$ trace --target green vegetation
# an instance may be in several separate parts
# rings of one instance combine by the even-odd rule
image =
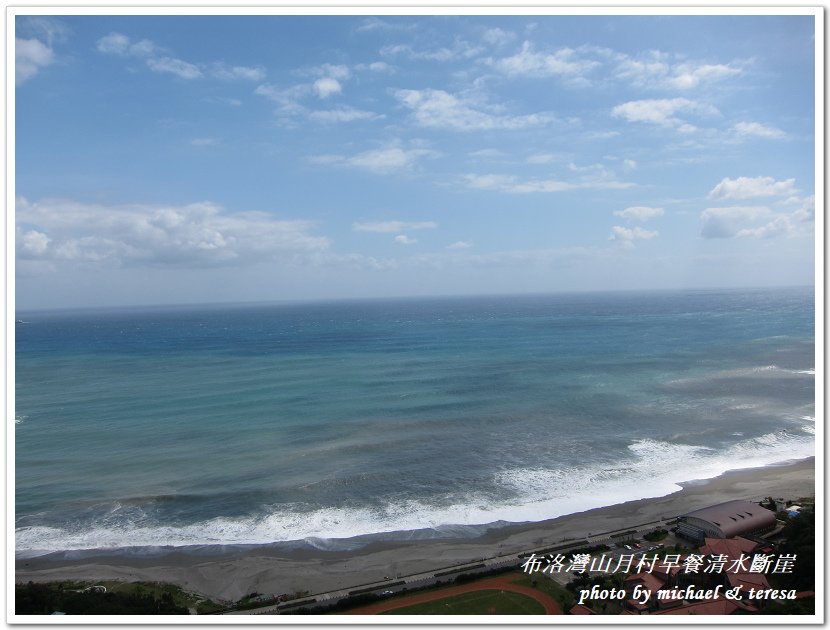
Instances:
[[[195,610],[197,614],[207,614],[226,608],[221,605],[192,593],[187,592],[175,585],[163,583],[108,581],[92,582],[71,581],[18,584],[15,589],[15,614],[51,614],[57,611],[72,615],[79,614],[145,615],[166,614],[189,614],[189,609]],[[104,586],[107,592],[96,592],[92,586]]]
[[[651,532],[649,532],[643,535],[643,538],[651,542],[655,542],[665,539],[669,532],[665,529],[660,528]]]
[[[766,615],[811,615],[815,614],[815,600],[811,598],[791,601],[775,602],[760,608],[757,614]]]
[[[649,552],[645,552],[645,555],[650,558],[656,553],[659,554],[680,554],[697,553],[697,548],[680,544],[666,546],[661,544],[657,549]]]
[[[767,497],[767,498],[760,502],[759,505],[764,508],[773,512],[776,512],[776,504],[775,500],[771,497]]]
[[[810,510],[806,510],[797,516],[788,520],[782,531],[783,541],[777,551],[779,556],[785,554],[796,554],[793,573],[772,573],[767,576],[774,587],[800,590],[815,590],[815,513]]]
[[[21,615],[49,615],[57,611],[72,615],[168,615],[189,614],[188,607],[177,604],[173,591],[164,589],[158,590],[152,588],[142,589],[141,585],[130,592],[120,590],[97,592],[88,588],[92,584],[64,583],[52,583],[38,584],[31,582],[24,585],[17,585],[15,591],[15,613]]]
[[[567,589],[576,595],[580,591],[584,589],[591,589],[592,586],[597,585],[602,589],[623,588],[624,584],[624,574],[605,574],[593,575],[585,573],[574,577],[567,585]],[[621,600],[589,600],[584,603],[597,613],[602,614],[615,615],[621,613],[623,609]]]
[[[566,555],[569,557],[579,554],[595,554],[597,553],[611,550],[610,546],[603,544],[598,544],[600,545],[582,547],[577,549],[569,550]]]
[[[573,593],[552,579],[545,577],[532,578],[529,576],[523,575],[518,579],[511,580],[511,583],[532,588],[550,596],[558,603],[563,612],[568,612],[572,608],[576,601]]]
[[[433,614],[544,614],[544,607],[533,599],[524,595],[512,592],[493,590],[483,590],[458,595],[393,610],[382,614],[426,615]]]

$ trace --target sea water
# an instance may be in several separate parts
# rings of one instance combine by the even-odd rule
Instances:
[[[26,556],[61,550],[239,545],[299,541],[319,546],[348,548],[356,536],[385,533],[393,538],[471,535],[487,525],[538,520],[678,490],[678,482],[717,476],[727,470],[814,456],[814,297],[812,288],[345,301],[324,303],[205,306],[18,313],[16,326],[15,507],[17,555]]]

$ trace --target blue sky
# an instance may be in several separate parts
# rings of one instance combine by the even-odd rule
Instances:
[[[340,16],[336,17],[242,16],[16,16],[16,308],[395,296],[811,284],[814,280],[814,18],[810,16]]]

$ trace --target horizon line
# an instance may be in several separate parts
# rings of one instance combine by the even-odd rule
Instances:
[[[598,289],[547,291],[534,291],[507,293],[438,294],[373,296],[288,298],[284,299],[211,302],[154,303],[146,304],[106,304],[87,306],[61,306],[15,309],[13,313],[58,312],[77,311],[179,309],[202,307],[211,308],[230,306],[248,307],[357,302],[368,302],[484,298],[537,297],[563,295],[579,295],[602,294],[686,292],[729,291],[741,291],[812,288],[815,293],[816,284],[794,284],[787,285],[725,286],[721,287],[711,286],[638,289]]]

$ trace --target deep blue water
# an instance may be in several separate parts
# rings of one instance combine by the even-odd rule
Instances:
[[[427,528],[446,533],[461,525],[538,520],[593,507],[672,492],[680,481],[716,476],[726,470],[814,455],[814,305],[812,288],[765,290],[668,292],[356,301],[289,305],[144,308],[129,310],[18,313],[16,329],[16,548],[21,555],[50,550],[166,545],[217,545],[350,537],[362,534]]]

